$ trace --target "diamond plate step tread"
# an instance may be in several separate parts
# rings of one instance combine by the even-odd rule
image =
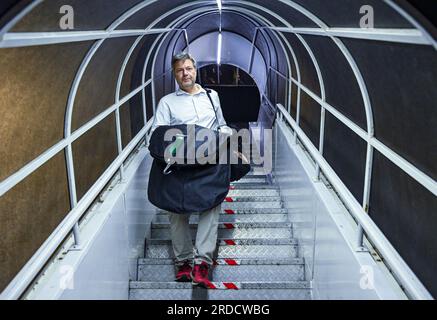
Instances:
[[[256,174],[252,173],[249,171],[250,172],[246,174],[242,179],[252,179],[261,178],[265,178],[268,176],[264,173],[265,174]]]
[[[259,202],[272,202],[274,201],[281,202],[281,197],[279,196],[235,196],[227,194],[229,195],[224,199],[224,203],[229,202],[252,202],[250,203]]]
[[[292,238],[292,231],[291,227],[281,228],[277,227],[271,228],[260,228],[262,227],[254,228],[252,227],[248,228],[244,228],[241,227],[232,229],[218,228],[218,237],[221,238],[235,239],[248,238],[261,238],[265,239],[282,238]],[[160,239],[170,239],[170,228],[151,228],[151,238]],[[197,231],[196,225],[192,225],[194,228],[190,228],[190,232],[193,239],[195,238]]]
[[[215,259],[214,262],[215,265],[231,264],[234,265],[285,265],[304,264],[304,258],[288,258],[286,259],[267,259],[269,260],[263,259]],[[138,261],[138,265],[154,265],[152,264],[161,265],[174,265],[174,259],[159,259],[143,258],[139,258]]]
[[[311,289],[253,289],[231,290],[210,290],[199,288],[192,288],[190,289],[181,289],[177,290],[171,289],[131,289],[129,293],[129,299],[132,300],[252,300],[262,300],[266,301],[271,300],[312,300]]]
[[[221,208],[221,210],[220,214],[231,214],[229,215],[236,214],[286,214],[288,213],[288,209],[284,208],[253,208],[247,207],[249,208],[243,208],[229,209]],[[165,215],[167,216],[169,212],[162,210],[158,210],[156,211],[157,215]],[[199,213],[191,213],[192,216],[197,215],[198,217]]]
[[[283,205],[281,201],[272,201],[274,202],[268,201],[264,201],[266,202],[222,202],[221,207],[222,210],[227,209],[248,208],[254,208],[252,209],[261,208],[282,208]]]
[[[224,213],[219,215],[219,223],[229,223],[242,222],[247,223],[266,222],[270,222],[283,223],[290,222],[287,214],[228,214]],[[160,214],[155,216],[153,222],[156,223],[169,223],[169,218],[167,214]],[[190,223],[197,223],[199,219],[199,215],[190,215]]]
[[[303,258],[298,258],[300,244],[293,237],[293,227],[287,210],[283,206],[278,185],[272,184],[271,175],[266,175],[262,164],[252,165],[251,171],[242,179],[231,183],[227,197],[221,205],[221,212],[219,217],[218,238],[214,266],[211,271],[212,288],[217,290],[209,290],[193,287],[191,283],[179,283],[174,281],[174,256],[170,234],[170,225],[167,212],[159,209],[151,225],[151,239],[146,239],[145,258],[138,260],[138,281],[130,284],[130,299],[139,299],[216,300],[242,299],[247,300],[268,299],[311,299],[311,284],[305,280],[305,267]],[[195,238],[199,213],[192,213],[190,217],[190,233]],[[255,160],[261,160],[256,151],[254,155]]]
[[[251,167],[251,169],[246,175],[246,176],[249,175],[253,176],[258,175],[260,175],[265,176],[266,174],[266,173],[263,167],[262,166],[259,166],[255,167]]]
[[[253,189],[272,190],[279,190],[279,188],[277,186],[269,184],[235,184],[235,182],[232,182],[230,186],[230,190],[242,190]]]
[[[220,246],[245,245],[298,245],[298,240],[294,238],[281,238],[259,239],[231,239],[225,238],[227,239],[218,239],[216,243]],[[171,239],[147,239],[146,242],[147,245],[172,245]]]
[[[226,223],[222,223],[218,222],[218,229],[225,229],[229,230],[236,229],[245,229],[254,228],[252,229],[261,228],[292,228],[292,223],[290,222],[244,222]],[[170,229],[170,223],[168,222],[166,223],[151,223],[151,229]],[[197,223],[192,223],[188,224],[190,228],[197,228]]]
[[[210,271],[210,281],[229,282],[254,281],[300,281],[304,280],[304,264],[280,265],[260,265],[228,265],[223,264],[213,266]],[[175,269],[174,265],[158,265],[138,265],[138,281],[160,282],[165,281],[174,281],[175,277]]]
[[[228,193],[227,197],[280,197],[279,190],[275,190],[255,189],[230,189]]]
[[[255,289],[257,290],[262,289],[309,289],[310,285],[309,281],[289,281],[285,282],[283,281],[257,282],[243,281],[241,282],[235,282],[233,283],[237,289],[235,289],[230,286],[223,285],[223,282],[212,282],[212,285],[216,287],[216,290],[232,290]],[[157,282],[135,281],[130,281],[130,289],[171,289],[175,290],[180,289],[192,289],[193,285],[188,282],[177,282],[173,281],[169,282]]]
[[[273,259],[292,258],[296,258],[298,253],[298,245],[227,245],[225,246],[217,246],[217,252],[216,259],[223,259],[227,258],[234,259],[241,259],[245,258],[258,259]],[[147,245],[145,251],[145,257],[157,259],[174,258],[173,249],[171,245]]]
[[[257,178],[259,177],[249,178],[244,177],[239,180],[232,182],[232,184],[236,184],[249,183],[253,184],[257,183],[263,183],[268,184],[267,179],[265,178]]]

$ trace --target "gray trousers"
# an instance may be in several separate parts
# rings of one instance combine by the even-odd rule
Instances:
[[[213,254],[216,248],[219,216],[221,209],[221,204],[211,209],[203,212],[199,214],[199,219],[197,231],[195,239],[195,245],[194,247],[189,225],[189,220],[190,214],[178,214],[169,212],[170,228],[172,242],[175,258],[175,265],[177,266],[182,264],[184,260],[194,261],[195,264],[199,264],[203,261],[211,265],[213,264]]]

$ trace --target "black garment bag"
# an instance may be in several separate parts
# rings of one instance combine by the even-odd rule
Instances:
[[[148,197],[150,202],[158,208],[175,213],[187,213],[202,212],[214,208],[224,200],[229,190],[230,178],[230,171],[229,164],[219,164],[217,160],[215,164],[203,163],[205,159],[217,158],[220,140],[220,136],[218,132],[198,126],[188,125],[177,125],[173,126],[160,126],[156,128],[150,139],[149,150],[153,160],[148,183]],[[189,137],[193,127],[195,136],[201,131],[209,133],[209,139],[198,141]],[[169,129],[175,129],[180,130],[178,135],[171,141],[166,141],[165,136]],[[194,151],[194,155],[206,144],[210,148],[198,153],[204,157],[202,163],[192,155],[188,150]],[[166,150],[172,157],[166,157]]]

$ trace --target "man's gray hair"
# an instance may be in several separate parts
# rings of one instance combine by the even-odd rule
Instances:
[[[177,54],[172,57],[172,69],[174,69],[175,64],[180,61],[184,61],[188,59],[192,61],[194,68],[196,68],[196,62],[193,56],[190,54],[186,52],[182,52]]]

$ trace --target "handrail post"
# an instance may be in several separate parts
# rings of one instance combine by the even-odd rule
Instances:
[[[77,221],[73,228],[74,244],[70,249],[70,251],[79,251],[82,249],[81,246],[81,240],[80,235],[79,224]]]

